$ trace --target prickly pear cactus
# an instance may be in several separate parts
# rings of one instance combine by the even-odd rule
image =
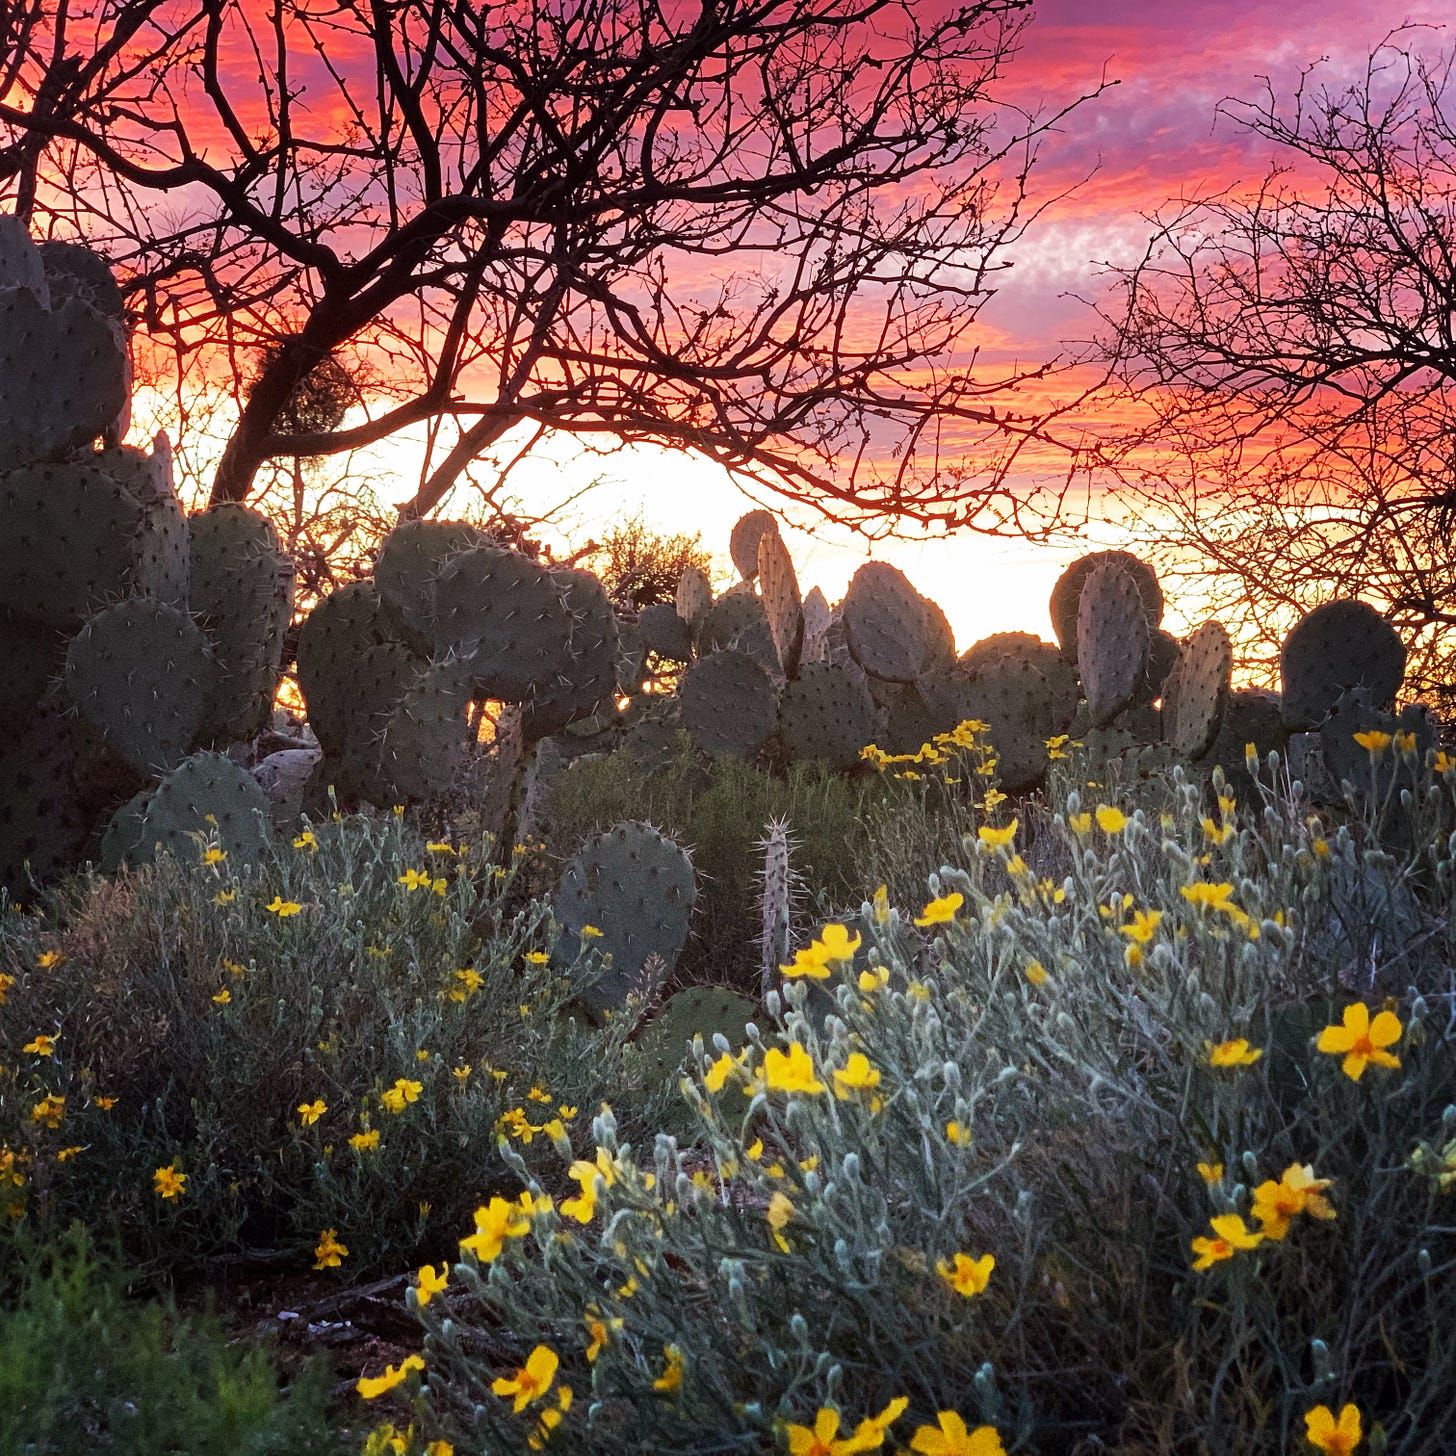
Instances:
[[[1139,706],[1150,706],[1161,696],[1164,684],[1175,667],[1182,648],[1182,643],[1170,633],[1158,627],[1150,634],[1148,662],[1143,681],[1133,699],[1133,704]]]
[[[956,665],[957,657],[953,630],[944,612],[938,604],[928,597],[922,596],[925,615],[927,648],[920,670],[921,675],[951,670]]]
[[[746,1038],[746,1029],[756,1013],[756,1006],[748,999],[722,986],[692,986],[668,997],[637,1037],[635,1046],[644,1080],[659,1084],[676,1077],[693,1039],[700,1037],[711,1053],[714,1034],[722,1034],[733,1048],[742,1046]]]
[[[1374,608],[1359,600],[1336,600],[1308,612],[1290,631],[1281,649],[1282,701],[1286,726],[1293,731],[1318,729],[1344,690],[1357,687],[1368,690],[1373,708],[1387,710],[1393,703],[1404,677],[1407,650],[1395,630]]]
[[[765,614],[779,666],[784,675],[792,678],[798,670],[804,637],[804,616],[799,585],[792,561],[778,531],[764,531],[759,539],[757,571]]]
[[[688,565],[681,574],[675,593],[675,605],[677,613],[691,628],[695,628],[713,604],[713,591],[707,575],[698,566]]]
[[[1286,754],[1289,735],[1284,726],[1278,694],[1258,689],[1239,689],[1229,694],[1218,733],[1202,764],[1222,767],[1226,781],[1240,802],[1253,802],[1254,782],[1246,764],[1246,749],[1251,743],[1259,760],[1263,762],[1271,751]]]
[[[131,375],[124,328],[91,305],[76,291],[64,296],[46,283],[44,263],[11,219],[6,231],[6,266],[0,269],[0,469],[9,470],[28,462],[47,460],[84,448],[101,437],[118,438],[120,421],[128,410]]]
[[[802,606],[804,622],[804,638],[801,654],[801,662],[827,660],[827,636],[832,618],[831,609],[821,589],[815,585],[804,597]]]
[[[99,730],[108,746],[144,775],[166,773],[184,758],[202,720],[205,691],[215,669],[204,635],[186,614],[141,597],[112,605],[89,620],[68,645],[65,670],[66,691],[86,720]]]
[[[482,531],[464,522],[436,520],[411,520],[400,523],[385,537],[376,556],[373,575],[376,590],[414,630],[427,631],[432,610],[434,585],[445,564],[456,554],[490,543]]]
[[[1054,631],[1064,656],[1075,663],[1078,649],[1078,625],[1081,593],[1087,578],[1101,565],[1112,562],[1132,573],[1145,608],[1148,627],[1151,631],[1161,623],[1164,606],[1163,594],[1155,573],[1149,565],[1130,553],[1121,551],[1100,551],[1083,556],[1069,565],[1054,584],[1049,605]]]
[[[728,591],[707,610],[696,627],[697,651],[704,654],[734,646],[746,634],[757,629],[769,631],[763,603],[747,583],[740,583]]]
[[[565,867],[554,899],[554,915],[562,929],[555,956],[561,964],[570,964],[584,948],[601,970],[600,978],[585,994],[586,1002],[600,1012],[619,1011],[633,992],[652,998],[669,974],[686,941],[696,890],[691,860],[684,849],[649,825],[630,821],[589,839]],[[599,935],[583,935],[588,926]]]
[[[92,612],[120,598],[142,594],[174,606],[186,600],[187,536],[180,508],[171,495],[151,494],[143,498],[108,469],[110,451],[83,461],[25,466],[0,474],[0,607],[41,625],[73,633]]]
[[[1200,626],[1186,641],[1175,666],[1163,686],[1163,737],[1177,755],[1186,759],[1200,758],[1211,749],[1219,730],[1231,686],[1232,648],[1226,632],[1220,624],[1210,621]]]
[[[296,653],[298,683],[307,705],[309,723],[326,755],[334,759],[344,754],[357,712],[356,674],[359,662],[369,650],[390,640],[381,612],[381,600],[371,581],[345,584],[320,600],[301,625]]]
[[[761,539],[768,534],[778,535],[777,523],[772,513],[759,509],[747,513],[734,525],[730,537],[730,555],[743,580],[752,582],[756,577],[759,569],[759,547]]]
[[[1008,793],[1032,788],[1044,780],[1049,764],[1047,739],[1068,731],[1076,710],[1075,677],[1052,645],[1033,639],[1006,645],[996,654],[972,648],[961,659],[974,665],[944,676],[942,690],[962,720],[973,719],[987,723],[996,762],[996,777]],[[961,685],[953,695],[948,690],[958,677]]]
[[[913,681],[921,672],[931,642],[924,601],[901,572],[886,563],[871,561],[861,566],[853,576],[841,608],[848,648],[863,670],[873,676],[900,682]]]
[[[470,695],[456,663],[416,663],[404,691],[380,722],[369,764],[376,777],[369,797],[375,804],[408,804],[445,798],[465,765],[468,737],[467,709]]]
[[[141,860],[149,860],[158,848],[185,862],[198,860],[203,841],[215,842],[232,864],[243,864],[260,856],[270,839],[270,805],[254,777],[222,754],[204,751],[185,760],[162,780],[150,797],[134,855]]]
[[[92,823],[78,792],[77,779],[83,750],[82,726],[55,697],[42,702],[0,739],[0,883],[17,902],[29,901],[32,882],[40,882],[77,861],[86,843]]]
[[[487,544],[451,556],[435,581],[429,626],[437,654],[453,654],[468,665],[475,697],[521,703],[572,669],[572,618],[562,585],[551,573],[523,554]]]
[[[746,759],[754,756],[773,732],[777,721],[779,694],[769,674],[746,653],[727,648],[702,657],[684,672],[678,690],[682,724],[703,752]]]
[[[692,657],[692,637],[689,625],[671,604],[655,604],[642,609],[637,623],[643,645],[649,650],[670,661],[686,664]]]
[[[196,514],[189,519],[191,542],[191,610],[211,649],[214,666],[207,680],[202,720],[196,736],[201,743],[223,743],[254,738],[270,722],[280,675],[284,636],[292,616],[295,579],[293,562],[283,551],[273,525],[257,512],[238,504],[221,504]]]
[[[600,581],[588,571],[562,568],[552,573],[569,613],[570,627],[563,671],[538,683],[526,703],[525,730],[528,739],[538,739],[615,709],[619,647],[619,632],[614,610]]]
[[[819,760],[837,769],[849,769],[859,761],[863,748],[879,736],[880,713],[863,677],[848,669],[827,663],[809,663],[802,666],[799,677],[785,685],[779,704],[778,733],[786,751],[796,761]]]
[[[1438,726],[1422,706],[1409,705],[1395,715],[1379,708],[1369,688],[1357,687],[1344,691],[1325,717],[1319,732],[1322,761],[1337,784],[1348,785],[1359,795],[1382,799],[1394,788],[1411,788],[1415,782],[1415,771],[1438,741]],[[1379,735],[1361,743],[1356,735]]]
[[[1078,598],[1077,661],[1092,725],[1103,728],[1131,703],[1145,677],[1149,653],[1150,631],[1145,606],[1134,575],[1119,563],[1103,561],[1087,574]]]

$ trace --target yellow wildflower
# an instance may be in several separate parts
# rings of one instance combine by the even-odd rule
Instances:
[[[1354,741],[1373,755],[1381,753],[1392,744],[1392,735],[1378,730],[1368,730],[1353,734]]]
[[[1311,1445],[1328,1456],[1352,1456],[1362,1438],[1361,1416],[1357,1406],[1346,1403],[1337,1418],[1329,1408],[1321,1404],[1308,1411],[1305,1416],[1307,1439]]]
[[[422,1090],[422,1083],[412,1079],[398,1078],[391,1088],[381,1093],[381,1101],[387,1110],[395,1114],[402,1113],[406,1105],[416,1101]]]
[[[460,1241],[461,1250],[470,1250],[481,1263],[489,1263],[499,1256],[507,1239],[524,1236],[530,1229],[530,1219],[520,1203],[512,1203],[498,1196],[493,1196],[487,1205],[476,1209],[474,1215],[476,1232]]]
[[[499,1377],[492,1382],[492,1390],[497,1396],[513,1398],[513,1411],[517,1414],[546,1394],[555,1378],[560,1359],[549,1346],[537,1345],[527,1358],[525,1365],[509,1377]]]
[[[1344,1056],[1342,1070],[1351,1080],[1359,1081],[1370,1063],[1388,1068],[1400,1068],[1400,1059],[1385,1049],[1398,1042],[1403,1030],[1402,1024],[1394,1012],[1382,1010],[1372,1021],[1364,1003],[1356,1002],[1344,1007],[1342,1026],[1328,1026],[1321,1032],[1317,1044],[1318,1050],[1325,1053]]]
[[[321,1234],[315,1250],[316,1261],[314,1265],[315,1270],[338,1267],[349,1252],[348,1247],[337,1240],[335,1228],[326,1228]]]
[[[963,904],[964,896],[957,891],[950,894],[939,897],[926,904],[920,916],[915,918],[914,925],[921,927],[949,923],[953,920]]]
[[[873,1067],[864,1053],[856,1051],[849,1056],[844,1067],[835,1071],[833,1075],[836,1096],[841,1100],[846,1100],[856,1091],[873,1089],[881,1083],[881,1072]]]
[[[378,1129],[365,1129],[350,1136],[348,1140],[351,1147],[359,1151],[368,1151],[377,1149],[380,1142],[380,1133]]]
[[[484,981],[483,976],[472,967],[454,971],[454,979],[458,984],[449,991],[449,999],[457,1004],[462,1003],[482,988]]]
[[[1312,1166],[1293,1163],[1285,1169],[1279,1181],[1267,1180],[1253,1190],[1253,1215],[1259,1222],[1266,1238],[1277,1241],[1283,1239],[1293,1218],[1304,1212],[1322,1220],[1333,1220],[1337,1215],[1323,1195],[1331,1180],[1314,1178]]]
[[[861,972],[858,977],[858,988],[862,993],[871,994],[882,989],[887,985],[890,973],[887,967],[881,965],[873,967]]]
[[[1263,1233],[1250,1231],[1239,1214],[1226,1214],[1211,1218],[1212,1238],[1201,1237],[1191,1240],[1191,1251],[1197,1256],[1192,1267],[1197,1272],[1205,1271],[1216,1263],[1233,1257],[1236,1252],[1256,1248],[1265,1238]]]
[[[1215,1044],[1205,1042],[1209,1066],[1216,1068],[1228,1068],[1248,1066],[1258,1061],[1263,1055],[1263,1049],[1252,1048],[1246,1038],[1236,1038]]]
[[[61,952],[53,949],[42,952],[37,958],[37,967],[44,970],[52,969],[66,959]]]
[[[266,906],[267,910],[281,918],[286,918],[300,913],[303,907],[300,903],[284,900],[276,894],[272,901]]]
[[[1100,805],[1095,810],[1096,821],[1101,829],[1110,836],[1121,833],[1130,821],[1127,815],[1120,809],[1114,806]]]
[[[663,1347],[666,1364],[664,1371],[653,1383],[653,1390],[660,1394],[670,1395],[679,1391],[681,1387],[685,1368],[683,1354],[677,1345],[666,1345]]]
[[[448,1280],[448,1267],[442,1264],[437,1274],[433,1265],[425,1265],[418,1269],[416,1291],[417,1299],[420,1306],[426,1306],[435,1294],[442,1292],[446,1288]]]
[[[988,849],[998,849],[1006,847],[1012,843],[1018,828],[1019,819],[1013,818],[1007,825],[1000,827],[981,825],[978,830],[978,841]]]
[[[817,1079],[811,1057],[805,1048],[795,1039],[786,1052],[772,1047],[765,1055],[763,1075],[767,1090],[816,1095],[826,1091],[825,1085]]]
[[[21,1051],[43,1057],[53,1056],[57,1038],[46,1034],[37,1034],[32,1040],[23,1046]]]
[[[420,888],[430,888],[432,881],[431,875],[427,872],[412,867],[407,869],[403,875],[397,877],[397,883],[403,886],[408,893]]]
[[[361,1377],[356,1383],[356,1389],[359,1395],[367,1400],[375,1399],[403,1383],[409,1372],[423,1370],[425,1366],[423,1358],[417,1355],[406,1356],[399,1366],[387,1366],[384,1374],[377,1377]]]
[[[1092,817],[1089,811],[1069,815],[1067,821],[1070,828],[1080,837],[1090,833],[1092,825]]]
[[[311,829],[305,829],[301,834],[293,839],[292,846],[295,850],[304,850],[315,853],[319,847],[316,837]]]
[[[221,1006],[229,1005],[232,999],[230,990],[225,987],[209,998],[215,1003]]]
[[[1205,1183],[1211,1185],[1221,1182],[1224,1175],[1224,1166],[1222,1162],[1199,1162],[1196,1166],[1198,1174]]]
[[[972,1297],[984,1291],[995,1266],[994,1256],[987,1254],[974,1258],[964,1252],[957,1252],[950,1261],[940,1260],[936,1264],[937,1273],[950,1288],[965,1297]]]
[[[1164,913],[1159,910],[1137,910],[1127,924],[1120,927],[1119,933],[1126,936],[1139,945],[1147,944],[1156,932]]]
[[[910,1450],[921,1456],[1006,1456],[996,1427],[982,1424],[972,1431],[968,1429],[962,1417],[954,1411],[940,1411],[938,1415],[938,1426],[920,1425],[910,1440]]]
[[[171,1200],[185,1193],[185,1186],[188,1175],[177,1168],[174,1163],[156,1169],[153,1175],[155,1192],[165,1200]]]
[[[219,864],[227,859],[226,851],[216,846],[209,846],[202,853],[202,863],[209,865]]]
[[[327,1110],[326,1103],[320,1098],[311,1103],[300,1104],[297,1109],[301,1124],[305,1127],[310,1126],[318,1121]]]

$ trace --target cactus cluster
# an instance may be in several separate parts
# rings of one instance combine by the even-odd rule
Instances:
[[[34,245],[14,219],[0,219],[0,793],[0,883],[13,891],[90,853],[118,863],[213,835],[231,855],[332,788],[343,801],[387,805],[446,799],[478,756],[478,710],[503,704],[488,800],[495,823],[526,815],[559,763],[579,752],[622,745],[650,766],[684,729],[703,754],[855,771],[869,742],[906,754],[969,718],[986,722],[1003,790],[1034,789],[1047,772],[1046,740],[1077,731],[1101,754],[1134,750],[1241,773],[1245,744],[1290,750],[1334,784],[1379,788],[1354,732],[1398,732],[1434,742],[1435,724],[1395,707],[1406,659],[1398,634],[1369,606],[1335,601],[1308,614],[1291,631],[1281,653],[1282,695],[1232,691],[1229,637],[1211,621],[1180,642],[1161,627],[1163,592],[1151,567],[1125,551],[1094,552],[1071,564],[1054,586],[1050,605],[1056,644],[1022,633],[993,634],[958,655],[946,615],[889,564],[865,563],[836,607],[816,588],[804,593],[773,515],[753,510],[734,526],[729,549],[742,579],[719,596],[697,567],[683,572],[673,602],[620,616],[592,574],[543,564],[464,522],[404,521],[382,542],[371,577],[322,598],[297,631],[297,675],[317,749],[290,744],[248,776],[221,749],[255,740],[270,723],[294,601],[294,569],[269,522],[239,504],[184,516],[172,486],[170,448],[160,436],[150,453],[123,446],[130,381],[123,300],[104,260],[72,244]],[[685,934],[692,879],[682,852],[639,826],[592,848],[563,882],[560,910],[571,928],[605,884],[603,1005],[621,1003],[627,979],[670,966]]]
[[[246,856],[265,827],[267,804],[252,777],[210,749],[254,736],[271,718],[293,595],[293,569],[268,522],[243,506],[228,506],[186,518],[173,488],[170,447],[160,435],[150,453],[118,444],[129,417],[130,369],[123,298],[104,259],[73,243],[34,245],[16,219],[0,219],[0,774],[0,887],[23,897],[33,882],[107,846],[116,859],[144,857],[156,843],[195,853],[189,834],[212,833]]]

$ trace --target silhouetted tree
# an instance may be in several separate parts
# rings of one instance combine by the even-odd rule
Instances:
[[[1135,490],[1143,525],[1171,566],[1196,578],[1222,614],[1240,614],[1250,647],[1267,655],[1291,611],[1337,595],[1361,595],[1380,607],[1419,646],[1413,662],[1417,680],[1429,690],[1450,679],[1456,592],[1456,139],[1451,54],[1420,56],[1406,28],[1375,49],[1357,83],[1332,90],[1307,69],[1287,100],[1268,87],[1255,102],[1226,101],[1219,111],[1277,149],[1275,163],[1259,183],[1182,204],[1163,218],[1137,266],[1117,270],[1116,296],[1099,307],[1107,328],[1099,347],[1125,394],[1115,417],[1132,421],[1104,441],[1100,462]]]
[[[712,553],[703,546],[700,535],[675,534],[663,535],[652,531],[640,514],[611,524],[584,554],[580,563],[594,570],[614,604],[630,610],[674,601],[679,578],[689,564],[711,573]]]
[[[213,386],[251,378],[210,488],[213,500],[248,499],[264,461],[356,451],[412,427],[426,437],[406,515],[432,510],[468,464],[497,449],[500,474],[544,430],[688,447],[839,518],[1031,527],[1010,477],[1055,441],[1055,414],[1020,405],[1014,387],[1052,375],[1056,365],[990,367],[977,360],[975,322],[1011,246],[1037,211],[1027,181],[1040,140],[1063,115],[1020,116],[995,94],[1032,0],[927,7],[916,0],[530,0],[509,4],[408,0],[259,5],[237,0],[100,0],[79,16],[61,0],[14,28],[11,87],[0,107],[0,183],[43,229],[88,236],[128,270],[127,295],[161,370],[191,370]],[[325,430],[288,418],[300,382],[329,361],[370,382],[365,408]]]

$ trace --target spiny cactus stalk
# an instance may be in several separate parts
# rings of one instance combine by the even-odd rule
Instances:
[[[786,820],[778,819],[770,822],[762,840],[756,845],[763,857],[760,892],[760,949],[761,997],[779,985],[779,967],[788,960],[792,906],[791,855],[793,847]]]

